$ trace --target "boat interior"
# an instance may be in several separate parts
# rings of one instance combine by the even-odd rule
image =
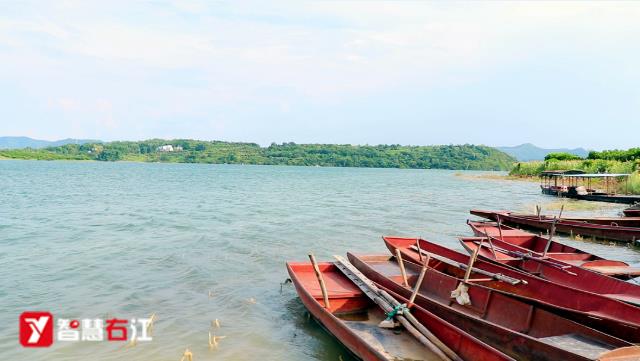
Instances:
[[[461,305],[451,296],[451,292],[457,288],[460,282],[458,278],[464,277],[464,271],[459,268],[431,258],[429,268],[419,289],[419,294],[438,303],[447,305],[464,313],[493,323],[517,332],[528,335],[541,341],[569,351],[595,357],[603,352],[615,349],[608,336],[595,338],[582,332],[587,328],[530,304],[521,301],[504,294],[488,289],[477,287],[469,287],[468,291],[471,301],[470,305]],[[403,284],[403,280],[400,268],[394,257],[383,255],[357,255],[361,260],[379,273],[399,284]],[[405,266],[409,287],[413,289],[417,281],[421,266],[405,260]],[[490,283],[499,288],[507,283],[498,281],[488,280],[486,276],[471,272],[471,278],[482,284]]]
[[[345,328],[349,329],[355,336],[363,340],[371,347],[389,359],[395,361],[426,361],[439,360],[438,356],[432,353],[421,344],[409,333],[403,329],[385,329],[377,325],[386,318],[384,312],[374,303],[332,263],[318,263],[325,283],[330,304],[329,310]],[[310,263],[289,263],[290,269],[294,272],[298,282],[315,300],[319,305],[325,305],[320,285],[312,266]],[[315,314],[314,318],[319,319]]]

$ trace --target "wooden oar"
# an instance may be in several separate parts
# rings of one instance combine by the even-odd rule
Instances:
[[[398,309],[402,309],[402,305],[394,298],[385,291],[380,289],[369,279],[350,263],[341,256],[333,256],[338,261],[334,264],[371,299],[382,308],[384,312],[388,314]],[[448,361],[463,361],[458,355],[439,339],[413,316],[408,309],[403,309],[401,314],[395,314],[395,318],[403,325],[406,330],[425,346],[443,360]]]
[[[473,269],[473,266],[480,250],[482,246],[483,239],[480,240],[480,246],[475,249],[472,254],[469,260],[463,280],[458,285],[451,293],[451,298],[455,298],[457,302],[461,305],[471,305],[471,301],[470,297],[468,293],[468,286],[469,278]]]
[[[413,307],[415,299],[421,286],[423,282],[424,277],[428,268],[428,259],[427,257],[427,261],[423,266],[420,273],[412,294],[407,305],[408,309],[409,308]]]
[[[402,256],[399,249],[396,249],[396,257],[400,266],[401,273],[403,281],[404,286],[407,287],[409,286],[406,272],[402,258]]]
[[[309,258],[312,264],[314,271],[319,282],[323,298],[324,303],[324,307],[328,309],[330,308],[330,305],[327,291],[323,276],[319,269],[318,265],[313,254],[308,254]]]
[[[492,252],[494,259],[497,259],[496,252],[492,241],[491,238],[488,233],[486,228],[484,228],[484,232],[490,246],[490,248]],[[502,235],[501,238],[502,240]]]
[[[493,279],[509,283],[509,284],[516,285],[522,283],[527,284],[526,280],[523,280],[514,278],[500,274],[489,272],[478,268],[474,268],[471,270],[475,273],[490,277]],[[444,257],[442,257],[424,250],[419,250],[424,254],[429,256],[432,258],[449,265],[463,270],[467,270],[467,265],[462,263],[457,262]],[[418,251],[417,247],[413,246],[408,248],[414,251]]]
[[[546,257],[547,254],[552,242],[552,239],[554,235],[556,230],[556,226],[558,219],[554,217],[553,223],[552,223],[549,237],[543,253],[542,256],[545,257]]]
[[[463,283],[467,283],[471,273],[473,269],[473,266],[477,258],[479,251],[482,247],[483,243],[482,243],[484,239],[481,239],[479,247],[476,248],[473,252],[469,260],[469,264],[467,266],[463,281]]]
[[[500,240],[504,240],[501,227],[501,220],[499,215],[497,215],[497,225],[499,233],[500,239]]]
[[[552,266],[561,270],[564,272],[577,277],[577,274],[573,272],[566,270],[574,266],[569,265],[564,265],[557,263],[551,261],[547,259],[543,259],[539,257],[532,256],[532,255],[517,251],[513,251],[509,250],[499,247],[494,247],[498,252],[514,257],[530,260],[541,263],[544,263],[550,266]],[[472,242],[475,244],[478,244],[477,240]]]

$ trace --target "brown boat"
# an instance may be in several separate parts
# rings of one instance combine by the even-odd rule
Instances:
[[[538,259],[508,250],[511,246],[496,239],[492,250],[485,247],[478,253],[481,257],[493,260],[503,265],[523,271],[552,282],[572,288],[600,295],[635,305],[640,307],[640,285],[624,281],[616,278],[603,275],[580,267],[568,268],[560,264]],[[477,248],[483,237],[464,237],[460,239],[463,246],[470,252]],[[496,256],[492,256],[495,250]]]
[[[624,210],[623,209],[623,214],[628,217],[636,217],[640,218],[640,204],[637,204],[635,205]]]
[[[521,298],[538,305],[546,310],[557,313],[580,323],[633,343],[640,343],[640,307],[598,294],[585,291],[546,280],[501,264],[485,261],[479,259],[474,262],[474,273],[478,274],[480,278],[485,277],[480,285]],[[416,246],[419,243],[421,252],[430,254],[444,264],[440,268],[434,267],[460,279],[464,272],[459,268],[466,268],[470,257],[466,254],[458,252],[429,241],[421,239],[417,242],[416,238],[384,237],[385,245],[394,255],[397,248],[404,259],[417,263],[422,262]],[[507,277],[513,280],[522,280],[516,283],[501,281],[501,277]]]
[[[640,227],[640,217],[568,217],[563,217],[558,220],[563,220],[570,221],[595,224],[616,226],[625,227],[633,227],[637,228]],[[519,214],[513,213],[511,214],[523,217],[536,218],[544,219],[552,221],[554,220],[554,216],[544,215],[538,216],[534,214]]]
[[[640,228],[632,227],[626,227],[614,225],[597,224],[563,219],[559,219],[555,220],[546,218],[539,218],[536,216],[521,216],[511,212],[501,211],[470,210],[471,214],[496,221],[499,216],[502,223],[509,225],[516,225],[536,229],[550,231],[554,223],[556,232],[560,233],[571,234],[578,236],[584,236],[595,237],[604,239],[635,243],[636,240],[640,240]]]
[[[287,269],[291,279],[302,302],[313,317],[330,333],[356,356],[365,361],[425,360],[423,361],[440,360],[440,358],[425,347],[411,334],[402,328],[387,329],[377,325],[388,317],[381,308],[375,303],[357,286],[338,269],[334,263],[319,263],[318,266],[326,286],[329,307],[325,307],[323,294],[311,263],[288,262]],[[514,361],[501,352],[485,344],[433,314],[419,307],[412,307],[411,314],[440,340],[450,348],[463,360],[489,361],[493,360]],[[407,303],[406,299],[389,291],[399,302]]]
[[[609,260],[573,247],[554,241],[544,237],[494,222],[467,221],[476,237],[483,237],[487,235],[504,243],[504,249],[515,253],[515,257],[521,259],[520,253],[530,259],[550,259],[562,267],[572,266],[580,267],[609,276],[624,279],[640,276],[640,268],[631,266],[625,262],[614,260]]]
[[[440,272],[438,268],[444,267],[440,260],[434,259],[429,263],[437,268],[429,268],[423,281],[419,286],[419,292],[414,303],[427,309],[451,323],[466,330],[474,336],[518,360],[612,360],[623,354],[626,360],[637,360],[640,356],[640,348],[622,340],[579,324],[535,306],[518,300],[507,295],[470,283],[468,290],[470,304],[462,305],[452,298],[452,292],[461,284],[459,279]],[[359,256],[348,254],[350,262],[371,280],[406,298],[410,296],[419,276],[422,267],[409,261],[403,262],[407,276],[408,286],[404,285],[401,268],[393,257],[377,255],[369,256]]]

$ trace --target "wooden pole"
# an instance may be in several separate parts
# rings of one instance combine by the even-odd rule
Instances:
[[[413,328],[414,327],[425,339],[429,341],[442,352],[434,352],[437,350],[431,350],[444,360],[450,360],[463,361],[457,354],[441,341],[428,329],[421,323],[409,312],[401,316],[397,316],[398,320],[409,330],[408,325]],[[401,304],[384,290],[380,290],[380,293],[384,299],[388,301],[392,306],[396,307]],[[424,344],[427,345],[417,335],[412,333],[417,338]]]
[[[486,236],[490,246],[494,259],[497,260],[496,252],[492,242],[491,238],[488,234],[485,227],[485,236]],[[501,237],[502,239],[502,236]]]
[[[409,287],[407,276],[402,257],[401,253],[399,248],[396,248],[396,256],[398,264],[399,264],[403,280],[404,285],[407,287]]]
[[[500,217],[501,216],[497,215],[497,224],[499,232],[500,240],[503,241],[504,241],[501,226],[501,222]],[[495,253],[494,251],[494,255],[495,257]]]
[[[463,361],[460,357],[423,325],[409,312],[403,312],[403,315],[398,314],[395,316],[396,320],[402,324],[408,332],[414,336],[417,340],[437,355],[443,360],[448,361],[452,360],[457,361]],[[401,304],[398,301],[386,292],[380,289],[369,279],[351,264],[340,256],[334,256],[337,260],[336,266],[350,279],[370,298],[383,309],[386,314]]]
[[[419,239],[420,241],[420,237],[419,236],[416,240],[416,246],[418,249],[419,258],[422,263],[423,258],[422,254]]]
[[[309,259],[310,259],[315,272],[317,278],[319,282],[323,298],[325,308],[330,308],[330,305],[327,291],[325,283],[322,275],[320,271],[317,263],[313,254],[309,254]]]
[[[550,230],[548,241],[545,247],[543,254],[543,258],[546,257],[548,251],[551,245],[553,236],[555,234],[557,219],[555,217],[551,227],[551,232]]]
[[[626,176],[625,181],[625,194],[629,194],[629,176]]]
[[[428,260],[426,265],[425,263],[422,268],[417,281],[414,287],[413,293],[412,294],[407,305],[408,308],[411,308],[414,304],[414,302],[420,287],[421,287],[424,277],[428,268]]]
[[[467,266],[463,281],[465,284],[467,283],[473,268],[474,263],[481,248],[483,244],[483,239],[482,237],[479,245],[474,251],[469,260],[469,264]]]
[[[564,204],[562,204],[561,207],[559,214],[558,219],[561,219],[562,218],[562,214],[564,209]]]

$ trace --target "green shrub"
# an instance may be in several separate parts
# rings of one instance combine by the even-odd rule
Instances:
[[[549,154],[545,156],[544,160],[546,161],[554,159],[555,160],[581,160],[582,158],[574,154],[569,153],[565,152],[558,152],[556,153],[549,153]]]

